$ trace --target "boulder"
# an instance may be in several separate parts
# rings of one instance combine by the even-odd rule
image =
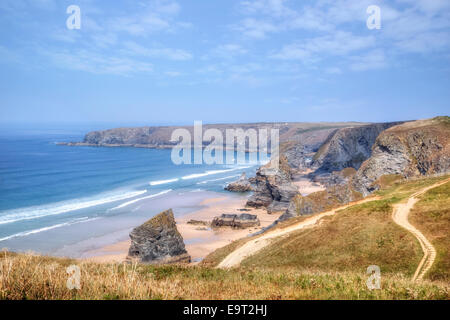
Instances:
[[[260,226],[260,221],[256,215],[248,214],[239,214],[241,215],[233,214],[223,214],[220,216],[214,218],[211,224],[212,227],[217,227],[230,226],[228,227],[243,229],[251,227]]]
[[[184,263],[189,263],[191,258],[186,251],[182,236],[178,231],[172,210],[170,209],[159,214],[133,230],[130,234],[131,242],[128,255],[128,260],[137,260],[142,263],[157,264]]]
[[[221,216],[217,217],[214,218],[211,224],[212,227],[217,227],[228,226],[233,227],[233,225],[234,221],[237,216],[236,214],[222,214]]]
[[[260,222],[256,215],[248,214],[240,214],[235,218],[233,227],[243,229],[251,227],[259,226]]]
[[[198,220],[192,219],[188,221],[187,224],[197,225],[208,226],[209,224],[209,222],[205,221]]]

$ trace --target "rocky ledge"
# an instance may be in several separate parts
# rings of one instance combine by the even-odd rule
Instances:
[[[223,214],[220,216],[214,218],[211,224],[212,227],[221,227],[228,226],[234,228],[243,229],[251,227],[259,226],[260,222],[256,215],[248,214],[239,214],[241,215],[233,214]]]
[[[155,264],[187,263],[191,262],[191,258],[186,251],[182,236],[177,229],[173,211],[170,209],[159,214],[130,232],[131,244],[128,255],[128,260],[137,260],[142,263]]]
[[[362,164],[355,177],[353,183],[353,187],[365,196],[371,193],[379,188],[378,179],[385,175],[400,175],[407,178],[445,173],[450,171],[450,117],[437,117],[429,120],[421,120],[405,123],[386,130],[379,135],[374,145],[371,157]]]
[[[247,178],[245,172],[244,172],[238,180],[229,184],[225,187],[225,190],[233,192],[244,192],[253,191],[253,187],[251,183]]]
[[[255,193],[251,196],[247,202],[247,206],[254,207],[266,207],[268,212],[268,213],[283,212],[288,208],[290,200],[296,195],[298,194],[298,189],[292,182],[290,168],[285,157],[283,156],[272,161],[279,161],[279,169],[272,169],[269,164],[260,168],[256,174],[256,188]]]

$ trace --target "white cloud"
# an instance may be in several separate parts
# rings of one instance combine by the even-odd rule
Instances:
[[[258,20],[253,18],[247,18],[242,21],[236,26],[234,26],[234,29],[239,31],[245,36],[258,39],[265,39],[268,33],[273,33],[279,31],[278,27],[270,22],[262,20],[263,19]]]
[[[128,54],[133,55],[150,57],[155,58],[164,58],[168,59],[173,60],[183,61],[192,59],[192,54],[184,50],[160,47],[146,47],[131,41],[127,41],[129,42],[124,43],[124,47],[123,51]]]
[[[292,15],[296,13],[284,4],[288,1],[284,0],[254,0],[252,1],[243,1],[241,4],[244,12],[251,14],[258,13],[262,13],[268,15],[279,17],[284,17]]]
[[[352,62],[350,65],[350,69],[354,71],[363,71],[379,69],[387,67],[386,56],[382,50],[375,50],[363,55],[355,56],[351,57]]]
[[[145,62],[130,59],[125,57],[105,55],[91,52],[86,50],[81,49],[74,51],[59,51],[57,52],[53,51],[41,50],[41,53],[51,58],[54,63],[63,68],[92,73],[97,74],[109,74],[125,76],[137,73],[144,73],[151,72],[153,68],[152,64]]]
[[[357,36],[348,32],[340,31],[335,34],[308,39],[285,46],[279,51],[271,55],[272,58],[287,60],[292,60],[319,59],[324,55],[345,55],[352,52],[372,47],[375,43],[375,39],[371,36]]]
[[[341,68],[337,67],[329,67],[325,69],[325,72],[329,74],[342,74],[342,72]]]

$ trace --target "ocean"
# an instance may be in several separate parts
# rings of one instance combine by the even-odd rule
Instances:
[[[171,150],[165,149],[83,147],[62,146],[56,143],[82,140],[85,131],[79,128],[45,129],[1,128],[0,133],[0,248],[21,252],[28,251],[59,256],[82,257],[84,253],[128,238],[129,231],[161,211],[172,208],[176,217],[199,209],[199,203],[204,199],[223,195],[226,184],[237,179],[244,172],[253,176],[260,163],[248,163],[244,165],[174,165],[171,160]]]

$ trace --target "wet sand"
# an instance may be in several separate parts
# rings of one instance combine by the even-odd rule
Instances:
[[[186,249],[191,256],[193,263],[199,262],[210,253],[234,241],[260,230],[274,222],[279,216],[279,214],[267,214],[266,209],[245,208],[247,197],[237,197],[224,195],[226,196],[206,199],[199,203],[202,208],[192,213],[177,218],[177,227],[183,238],[186,245]],[[187,222],[192,219],[210,222],[215,217],[224,213],[248,213],[257,215],[261,223],[259,227],[244,229],[234,229],[227,227],[216,229],[212,229],[207,226],[188,224]],[[85,260],[104,263],[117,262],[125,261],[130,244],[130,240],[127,240],[103,247],[86,253],[90,258],[82,258]],[[244,208],[250,210],[248,211],[239,211]]]
[[[299,191],[302,196],[306,196],[312,193],[327,190],[324,186],[319,183],[314,182],[310,180],[307,176],[308,174],[312,172],[312,171],[313,170],[309,169],[308,170],[300,171],[296,174],[293,177],[293,182],[292,183],[297,186]]]
[[[199,262],[210,253],[234,241],[244,237],[272,224],[281,214],[268,214],[265,209],[246,208],[245,206],[248,196],[236,196],[236,194],[225,194],[212,198],[205,198],[198,203],[199,209],[191,213],[176,218],[177,223],[177,227],[183,238],[186,245],[186,249],[191,256],[193,263]],[[224,213],[250,213],[258,216],[261,224],[259,227],[244,229],[234,229],[227,227],[212,229],[207,226],[188,224],[188,220],[198,220],[207,222],[211,222],[213,218]],[[125,260],[130,246],[130,240],[126,240],[84,253],[88,258],[81,259],[98,262],[121,262]],[[306,177],[307,172],[302,172],[294,177],[293,182],[299,189],[299,192],[304,196],[314,192],[320,191],[325,189],[322,185],[315,183]],[[249,210],[247,211],[240,211],[245,208]]]

